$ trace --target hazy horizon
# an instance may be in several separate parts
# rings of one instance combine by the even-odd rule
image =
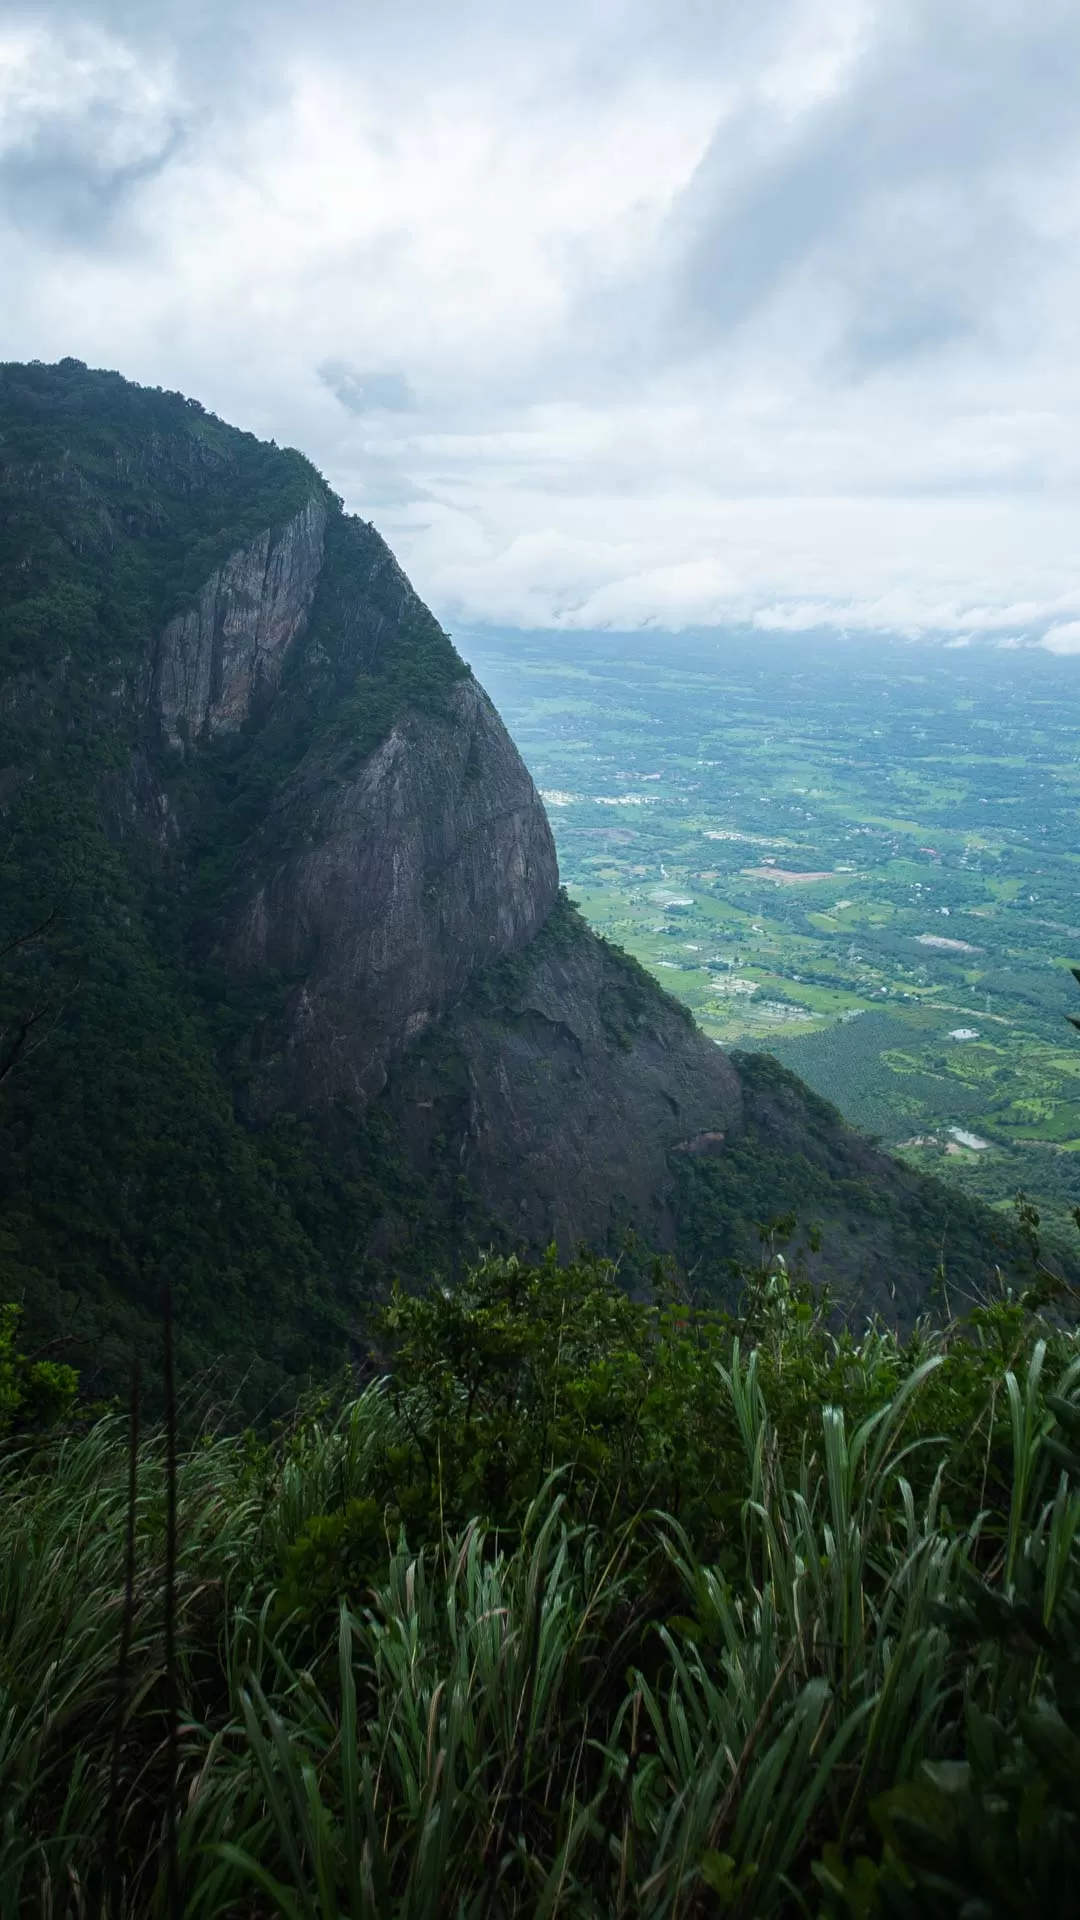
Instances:
[[[471,0],[452,10],[419,0],[390,11],[317,0],[298,13],[275,0],[147,6],[127,0],[14,0],[0,26],[0,231],[6,267],[0,357],[71,356],[196,396],[233,423],[309,452],[352,508],[375,520],[445,623],[580,630],[739,623],[764,632],[842,628],[1080,647],[1080,302],[1080,12],[1058,0],[1033,10],[1017,1],[768,0],[705,10],[691,0],[556,0],[542,10]]]

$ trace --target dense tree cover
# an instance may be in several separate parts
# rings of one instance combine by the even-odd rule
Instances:
[[[114,373],[92,372],[76,360],[52,366],[0,364],[0,480],[5,508],[0,527],[0,648],[6,669],[39,676],[64,661],[67,677],[96,691],[96,672],[135,662],[147,639],[192,598],[218,564],[269,527],[283,523],[326,486],[306,458],[235,430],[180,394],[138,387]]]
[[[719,1276],[748,1257],[755,1225],[770,1215],[791,1215],[817,1227],[841,1225],[843,1234],[831,1238],[827,1274],[838,1297],[850,1304],[866,1297],[869,1276],[891,1262],[898,1278],[889,1290],[895,1313],[909,1323],[928,1302],[927,1281],[936,1269],[938,1304],[948,1310],[949,1287],[957,1304],[979,1298],[995,1265],[1012,1276],[1023,1250],[1013,1223],[1003,1217],[993,1224],[981,1204],[931,1178],[913,1176],[899,1165],[887,1180],[865,1137],[845,1125],[836,1109],[768,1055],[736,1053],[748,1116],[745,1133],[727,1143],[723,1157],[679,1162],[681,1249],[687,1269]],[[1075,1271],[1071,1247],[1060,1254],[1066,1272]]]
[[[234,431],[192,402],[68,362],[0,368],[0,1074],[18,1051],[0,1098],[0,1296],[24,1305],[27,1346],[66,1352],[96,1392],[122,1386],[131,1350],[153,1345],[162,1286],[173,1288],[183,1376],[224,1355],[250,1409],[264,1407],[284,1381],[334,1368],[347,1354],[364,1306],[393,1282],[456,1274],[483,1246],[513,1249],[462,1177],[448,1140],[421,1176],[391,1102],[320,1125],[260,1111],[250,1092],[296,982],[269,971],[239,979],[222,966],[215,941],[237,884],[286,853],[274,799],[292,783],[318,798],[371,751],[402,709],[439,710],[466,669],[371,527],[347,515],[303,456]],[[788,1076],[766,1086],[760,1064],[742,1063],[751,1098],[746,1135],[723,1163],[679,1165],[682,1267],[715,1300],[731,1290],[730,1266],[752,1251],[756,1222],[793,1202],[804,1218],[876,1220],[927,1279],[942,1255],[965,1287],[982,1281],[997,1255],[985,1217],[925,1182],[891,1205],[853,1148],[836,1148],[844,1129]],[[164,748],[144,694],[152,640],[236,548],[287,520],[315,495],[327,505],[326,555],[304,644],[292,650],[276,698],[235,733],[179,755]],[[627,1045],[627,1023],[656,1001],[656,985],[625,955],[605,1019],[611,1045]],[[508,1005],[534,961],[525,953],[472,984],[479,1001]],[[166,796],[177,831],[158,839],[132,821],[140,781]],[[542,938],[574,942],[585,930],[564,898]],[[872,1248],[864,1233],[848,1263],[853,1290]],[[373,1230],[388,1215],[402,1227],[389,1254]],[[628,1278],[647,1272],[648,1248],[626,1252]]]
[[[64,1363],[46,1359],[31,1360],[16,1345],[20,1316],[19,1307],[9,1303],[0,1306],[0,1440],[23,1431],[47,1429],[60,1421],[70,1412],[78,1392],[78,1377],[74,1369]]]
[[[816,1296],[767,1251],[731,1315],[697,1308],[662,1286],[653,1303],[632,1303],[605,1262],[487,1260],[453,1289],[393,1298],[381,1318],[386,1376],[313,1399],[270,1440],[203,1434],[178,1463],[174,1665],[163,1647],[168,1479],[162,1435],[151,1431],[133,1453],[119,1416],[0,1456],[0,1678],[6,1733],[0,1749],[0,1884],[11,1915],[68,1910],[133,1915],[167,1910],[170,1873],[185,1913],[431,1919],[441,1915],[814,1916],[826,1920],[1072,1913],[1079,1856],[1075,1761],[1080,1732],[1080,1352],[1071,1322],[1044,1316],[1034,1292],[989,1301],[964,1328],[834,1333]]]
[[[994,1246],[980,1212],[899,1170],[891,1186],[833,1112],[768,1061],[741,1061],[747,1124],[723,1158],[679,1160],[681,1241],[669,1272],[634,1243],[617,1260],[532,1261],[489,1220],[446,1141],[419,1172],[389,1099],[324,1125],[259,1113],[250,1093],[259,1053],[295,983],[268,972],[239,982],[219,965],[215,938],[239,874],[282,852],[263,832],[273,795],[298,778],[316,795],[381,739],[401,708],[440,709],[464,668],[371,529],[345,515],[305,460],[235,433],[195,405],[66,363],[0,370],[0,1303],[0,1458],[0,1915],[169,1912],[321,1916],[795,1914],[827,1917],[1065,1910],[1076,1873],[1079,1365],[1065,1283],[1042,1267],[1030,1209],[1019,1242]],[[305,644],[291,656],[277,699],[235,736],[168,758],[139,698],[146,643],[235,548],[292,515],[316,492],[328,505],[327,556]],[[845,1327],[813,1285],[815,1223],[862,1222],[833,1280],[941,1263],[942,1328]],[[477,1006],[512,1010],[540,958],[585,936],[565,897],[532,949],[473,979]],[[184,1397],[178,1474],[158,1428],[160,1296],[170,1288]],[[658,991],[635,962],[615,956],[603,1016],[610,1045],[625,1047]],[[131,832],[122,802],[140,768],[170,796],[178,837]],[[117,1413],[74,1408],[73,1354],[89,1397],[122,1384],[141,1351],[143,1438]],[[332,1380],[272,1431],[276,1392],[305,1373]],[[437,1028],[425,1037],[453,1087],[461,1066]],[[1026,1239],[1034,1282],[1010,1294],[1009,1265]],[[801,1265],[777,1210],[807,1222]],[[955,1324],[998,1260],[997,1293]],[[391,1213],[405,1231],[388,1252],[373,1230]],[[199,1374],[221,1352],[246,1380]]]
[[[34,1032],[5,1084],[0,1114],[0,1296],[25,1302],[28,1332],[39,1342],[62,1339],[90,1377],[107,1387],[122,1379],[131,1347],[152,1339],[162,1285],[174,1286],[185,1369],[227,1352],[251,1405],[263,1404],[282,1377],[338,1362],[357,1285],[355,1245],[399,1175],[400,1149],[373,1134],[347,1174],[304,1126],[284,1120],[257,1133],[242,1118],[252,1039],[280,1007],[290,984],[272,975],[237,983],[213,963],[214,934],[238,868],[281,785],[310,754],[367,754],[402,706],[436,706],[465,669],[437,624],[410,595],[375,531],[345,514],[306,459],[233,430],[192,402],[68,362],[0,368],[0,1038],[2,1064],[32,1013]],[[152,638],[231,552],[292,516],[316,494],[329,508],[325,563],[304,649],[292,662],[274,708],[239,733],[181,758],[162,749],[140,690]],[[144,762],[183,827],[180,845],[158,846],[125,825],[124,787]]]

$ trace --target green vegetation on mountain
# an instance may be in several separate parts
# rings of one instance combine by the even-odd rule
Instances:
[[[1072,990],[1066,968],[1080,956],[1077,874],[1077,662],[1035,649],[942,648],[938,643],[762,633],[575,633],[572,642],[480,631],[468,638],[468,658],[495,698],[549,803],[564,882],[592,925],[629,948],[723,1045],[772,1053],[860,1128],[956,1188],[1007,1209],[1018,1187],[1038,1197],[1043,1216],[1071,1238],[1068,1213],[1078,1196],[1080,1057],[1061,1019]]]
[[[1071,1913],[1080,1858],[1080,1367],[1071,1261],[1044,1257],[1037,1208],[1022,1203],[1015,1226],[880,1152],[774,1059],[718,1052],[634,958],[595,936],[558,884],[552,840],[530,779],[497,716],[370,526],[349,517],[305,460],[234,432],[189,402],[66,363],[0,373],[0,1917],[352,1920],[608,1920],[911,1920]],[[131,1423],[104,1396],[131,1386]],[[598,1223],[581,1252],[567,1221]]]
[[[268,1441],[204,1433],[177,1465],[176,1583],[168,1582],[168,1446],[155,1430],[133,1452],[122,1417],[9,1449],[0,1461],[1,1888],[11,1916],[81,1909],[115,1920],[162,1912],[339,1920],[434,1920],[447,1914],[655,1920],[726,1913],[748,1920],[876,1920],[1072,1913],[1079,1858],[1076,1755],[1080,1744],[1080,1356],[1075,1329],[1041,1317],[1034,1292],[988,1304],[966,1326],[834,1333],[811,1290],[767,1253],[732,1315],[692,1308],[677,1292],[635,1305],[608,1264],[489,1260],[451,1289],[391,1298],[380,1327],[390,1371],[361,1392],[322,1393]],[[163,1624],[171,1596],[176,1651],[168,1657]]]
[[[886,1304],[909,1323],[928,1302],[926,1248],[937,1249],[930,1275],[955,1288],[957,1299],[981,1299],[995,1267],[1012,1276],[1021,1249],[1011,1221],[989,1235],[985,1208],[936,1180],[912,1176],[900,1166],[887,1181],[863,1138],[843,1124],[838,1111],[767,1054],[737,1054],[747,1111],[746,1130],[717,1157],[686,1157],[678,1162],[681,1245],[687,1266],[714,1275],[746,1262],[759,1227],[778,1217],[791,1217],[820,1238],[823,1225],[842,1228],[830,1238],[828,1259],[815,1270],[828,1278],[839,1300],[850,1308],[862,1299]],[[1074,1264],[1067,1249],[1061,1264],[1071,1273]]]
[[[21,1315],[18,1306],[9,1303],[0,1305],[0,1442],[13,1434],[51,1428],[69,1414],[78,1394],[78,1376],[71,1366],[51,1360],[33,1360],[20,1350],[17,1339]]]
[[[365,524],[345,517],[307,460],[227,427],[195,403],[68,363],[0,368],[0,780],[0,950],[18,942],[0,963],[0,1028],[14,1036],[30,1011],[43,1013],[0,1105],[0,1298],[23,1300],[35,1339],[59,1343],[105,1384],[122,1380],[131,1343],[150,1337],[163,1284],[174,1286],[184,1363],[188,1370],[226,1353],[247,1375],[247,1397],[256,1405],[287,1375],[341,1356],[359,1204],[308,1128],[288,1121],[257,1135],[237,1116],[238,1048],[289,988],[279,977],[237,980],[209,963],[215,919],[234,880],[236,856],[325,721],[361,755],[379,741],[402,704],[430,705],[465,671],[433,620],[387,622],[381,646],[359,657],[344,609],[386,549]],[[287,683],[267,720],[167,768],[171,802],[190,830],[181,851],[117,833],[109,803],[133,751],[152,751],[136,705],[120,695],[143,672],[150,641],[235,549],[297,512],[315,493],[329,505],[328,560],[313,610],[304,684]]]
[[[144,388],[70,360],[51,366],[5,364],[0,369],[0,469],[4,509],[0,527],[0,643],[6,673],[60,677],[54,687],[76,711],[81,697],[95,712],[117,673],[138,666],[148,637],[191,602],[209,575],[235,550],[300,510],[313,493],[326,494],[325,485],[307,459],[231,428],[182,395]],[[105,743],[81,739],[81,752],[97,754]]]
[[[656,1082],[664,1061],[703,1044],[633,959],[598,945],[564,899],[538,934],[489,968],[482,963],[536,880],[537,844],[509,843],[521,874],[454,864],[476,833],[465,765],[457,843],[442,818],[437,758],[422,790],[395,789],[356,833],[398,833],[385,864],[414,864],[421,890],[459,897],[457,927],[489,914],[478,964],[453,987],[461,1018],[432,1019],[443,955],[414,949],[448,937],[413,920],[400,941],[409,966],[428,980],[396,1018],[413,1045],[386,1040],[389,1084],[373,1097],[297,1095],[286,1073],[321,936],[308,929],[311,895],[294,892],[288,963],[236,959],[243,906],[290,861],[315,852],[343,793],[356,806],[376,749],[407,724],[407,753],[421,763],[425,728],[453,740],[462,688],[483,702],[448,638],[415,597],[374,529],[347,514],[305,458],[231,429],[194,403],[67,362],[0,369],[0,1298],[21,1306],[28,1353],[80,1366],[89,1392],[122,1388],[132,1350],[153,1350],[163,1286],[173,1290],[181,1375],[216,1366],[249,1410],[265,1408],[286,1382],[326,1373],[364,1342],[367,1311],[399,1278],[413,1286],[460,1273],[481,1248],[537,1250],[551,1233],[517,1225],[521,1178],[508,1152],[495,1194],[470,1172],[478,1062],[461,1037],[473,1016],[490,1064],[527,1022],[542,969],[599,980],[600,1025],[616,1091]],[[892,1304],[909,1324],[941,1263],[969,1293],[1016,1251],[988,1215],[873,1154],[790,1075],[742,1060],[743,1117],[719,1159],[674,1151],[658,1171],[677,1194],[678,1229],[666,1241],[703,1298],[729,1299],[732,1267],[754,1251],[758,1224],[790,1208],[826,1229],[838,1298]],[[297,644],[285,647],[271,694],[253,678],[243,715],[189,739],[186,711],[165,726],[154,685],[164,638],[182,616],[206,623],[206,587],[247,554],[268,554],[314,503],[325,522]],[[626,1278],[639,1285],[652,1253],[653,1194],[612,1192],[598,1251],[617,1252],[631,1229]],[[319,1072],[383,1012],[339,995],[360,985],[348,959],[321,1020]],[[539,1134],[557,1132],[566,1111],[544,1103],[544,1057],[525,1060],[510,1103],[535,1100]],[[512,818],[528,779],[504,734],[488,764],[514,788],[504,808]],[[243,622],[243,596],[265,591],[270,620],[284,617],[258,580],[212,617]],[[672,1147],[680,1146],[680,1099],[658,1094]],[[342,883],[332,848],[319,883],[331,905]],[[550,1035],[589,1016],[544,1006]],[[174,676],[197,677],[182,642],[172,639]]]

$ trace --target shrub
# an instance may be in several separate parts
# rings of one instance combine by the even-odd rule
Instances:
[[[132,1455],[121,1419],[0,1457],[0,1880],[4,1917],[70,1908],[120,1919],[166,1909],[171,1856],[185,1913],[419,1920],[471,1915],[770,1920],[808,1914],[842,1920],[1064,1911],[1075,1863],[1080,1406],[1077,1334],[1006,1300],[965,1328],[831,1330],[818,1304],[771,1253],[730,1317],[669,1298],[632,1302],[606,1263],[484,1261],[455,1293],[393,1298],[382,1323],[391,1369],[360,1395],[324,1393],[271,1439],[204,1435],[178,1462],[174,1666],[165,1665],[167,1448],[152,1430]]]
[[[46,1429],[62,1421],[71,1409],[78,1391],[78,1375],[70,1366],[47,1360],[32,1360],[17,1350],[16,1339],[21,1309],[9,1303],[0,1305],[0,1438],[16,1433]]]

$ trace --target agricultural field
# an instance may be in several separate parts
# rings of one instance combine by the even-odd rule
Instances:
[[[545,796],[566,887],[595,927],[642,960],[721,1045],[771,1052],[896,1153],[1002,1206],[1023,1188],[1059,1231],[1080,1195],[1080,1038],[1064,1019],[1080,1002],[1069,968],[1080,961],[1080,662],[1022,650],[710,635],[484,635],[458,641],[497,704]]]

